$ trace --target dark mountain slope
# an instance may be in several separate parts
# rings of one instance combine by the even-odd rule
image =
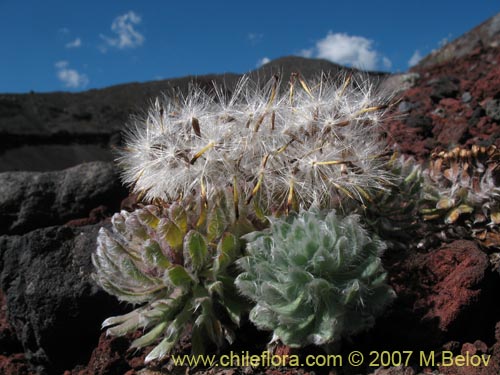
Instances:
[[[141,83],[131,83],[77,93],[56,92],[52,93],[0,94],[0,171],[19,170],[41,171],[62,169],[84,162],[99,160],[109,161],[113,159],[112,146],[120,144],[120,132],[131,115],[142,113],[148,106],[152,99],[164,93],[170,93],[174,88],[185,92],[192,81],[208,88],[212,87],[212,82],[224,83],[231,88],[241,75],[228,73],[216,75],[193,76]],[[284,57],[273,61],[256,70],[249,72],[250,77],[264,82],[277,72],[288,78],[292,72],[299,72],[306,78],[317,76],[322,72],[334,74],[344,68],[325,60],[309,59],[298,57]],[[378,79],[385,74],[373,73],[368,76]]]

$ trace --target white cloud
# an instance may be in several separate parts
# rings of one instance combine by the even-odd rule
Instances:
[[[449,43],[449,42],[452,38],[453,35],[450,32],[447,37],[442,38],[438,43],[439,48],[440,48],[444,46]]]
[[[66,43],[66,48],[76,48],[80,47],[82,43],[80,38],[76,38],[76,39],[70,42]]]
[[[350,65],[358,68],[371,69],[375,69],[377,62],[377,52],[372,49],[372,41],[360,36],[351,36],[344,33],[329,33],[325,38],[317,42],[318,57],[327,59],[343,65]]]
[[[388,68],[393,64],[387,57],[383,56],[373,48],[373,41],[361,36],[354,36],[343,33],[333,33],[330,31],[326,37],[316,42],[315,47],[302,50],[299,54],[305,57],[314,57],[326,59],[339,64],[367,70],[375,70],[381,67]]]
[[[258,61],[256,66],[259,67],[268,63],[271,61],[268,57],[264,57],[259,60]]]
[[[57,76],[59,80],[63,83],[65,87],[70,88],[81,88],[86,86],[89,82],[88,77],[84,74],[80,73],[74,69],[70,69],[67,61],[63,60],[55,63],[55,66],[57,70]]]
[[[423,56],[421,54],[419,50],[415,50],[415,51],[411,57],[408,62],[408,66],[411,67],[415,65],[421,60],[422,60]]]
[[[260,33],[248,33],[247,36],[248,40],[254,45],[260,42],[264,36],[264,34]]]
[[[438,43],[438,47],[440,48],[447,44],[449,40],[447,39],[449,38],[444,37],[446,38],[442,38]]]
[[[384,68],[389,69],[391,69],[392,65],[392,63],[390,59],[384,56],[383,58],[382,56],[382,63],[384,67]]]
[[[70,64],[66,61],[64,60],[60,60],[62,61],[59,61],[55,63],[55,67],[59,69],[63,69],[65,68]]]
[[[106,45],[120,49],[135,48],[143,44],[145,39],[143,35],[134,28],[134,25],[139,25],[142,21],[141,17],[131,10],[129,12],[120,16],[116,17],[112,23],[111,28],[112,32],[116,34],[116,37],[112,38],[101,34],[101,38],[106,42]],[[106,46],[101,46],[101,51],[106,52]]]
[[[310,58],[312,57],[314,52],[314,48],[309,48],[311,49],[304,49],[299,52],[299,55],[303,57]]]
[[[451,40],[452,39],[452,35],[450,32],[447,37],[444,37],[438,41],[437,46],[436,48],[431,49],[431,53],[433,53],[441,49],[447,45]]]

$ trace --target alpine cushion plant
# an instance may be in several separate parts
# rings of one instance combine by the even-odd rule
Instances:
[[[395,152],[388,162],[387,167],[394,177],[392,186],[374,193],[372,201],[362,209],[363,220],[367,227],[385,241],[391,250],[400,249],[406,249],[417,246],[418,232],[423,226],[419,216],[419,205],[422,199],[423,187],[422,167],[411,158],[400,156]]]
[[[317,211],[305,211],[282,218],[272,219],[270,229],[245,235],[248,255],[236,261],[244,272],[237,277],[236,284],[241,293],[256,303],[250,313],[250,319],[258,328],[274,331],[274,337],[289,346],[298,347],[309,344],[322,345],[328,344],[371,327],[377,317],[395,297],[394,290],[385,282],[386,276],[379,257],[386,247],[383,242],[371,238],[361,225],[357,215],[339,216],[332,210],[328,213]]]
[[[103,324],[108,334],[121,336],[141,328],[150,331],[132,343],[132,347],[141,348],[161,340],[146,358],[146,362],[162,358],[170,352],[180,338],[191,327],[192,352],[201,353],[208,339],[220,347],[225,340],[232,342],[234,338],[234,328],[238,325],[243,312],[248,311],[247,302],[237,293],[234,285],[235,269],[233,261],[241,255],[243,243],[239,238],[244,234],[256,229],[243,212],[235,213],[231,196],[223,192],[212,197],[210,203],[191,199],[165,206],[148,205],[131,213],[123,211],[112,216],[112,231],[101,228],[98,238],[98,249],[92,257],[95,268],[94,280],[106,291],[121,300],[142,306],[127,314],[106,319]]]
[[[457,147],[448,152],[434,153],[429,167],[424,172],[425,182],[420,211],[424,220],[428,222],[429,230],[439,234],[442,239],[467,236],[477,239],[486,247],[500,247],[500,152],[495,146],[485,147],[474,145],[470,148],[461,148]]]
[[[121,335],[141,329],[148,332],[131,344],[139,348],[155,344],[145,361],[164,358],[183,335],[191,332],[192,352],[202,352],[205,338],[220,346],[226,341],[232,342],[241,315],[249,309],[248,300],[238,293],[234,282],[239,272],[234,263],[243,256],[244,241],[251,240],[249,256],[238,262],[246,270],[237,283],[244,294],[257,302],[251,316],[258,326],[272,328],[285,343],[297,345],[302,336],[313,343],[325,343],[370,326],[374,317],[392,298],[392,290],[385,284],[379,256],[385,245],[369,238],[354,215],[339,220],[335,213],[325,214],[302,212],[298,216],[292,213],[313,207],[324,209],[352,207],[369,202],[376,192],[394,183],[380,129],[381,118],[387,107],[388,98],[379,94],[368,81],[350,75],[336,80],[323,76],[308,85],[299,75],[292,75],[288,89],[282,90],[277,76],[263,87],[243,76],[231,94],[217,85],[210,94],[193,85],[185,96],[156,100],[145,116],[134,121],[126,136],[126,144],[118,159],[123,179],[146,205],[131,213],[123,211],[113,217],[111,231],[104,229],[99,232],[97,252],[92,257],[95,268],[94,278],[101,287],[121,300],[141,305],[131,313],[107,319],[103,324],[109,334]],[[280,256],[275,260],[258,248],[260,242]],[[273,222],[272,231],[245,235],[264,228]],[[278,249],[285,246],[297,246],[289,255]],[[275,229],[293,239],[274,237]],[[293,271],[288,281],[287,266]],[[308,301],[310,306],[296,305]],[[283,287],[281,297],[277,288]]]
[[[222,186],[237,184],[245,201],[250,202],[257,194],[274,209],[308,207],[315,201],[326,208],[337,205],[339,196],[366,202],[370,190],[385,188],[392,176],[385,168],[385,144],[380,136],[381,118],[387,106],[387,98],[377,93],[373,85],[365,80],[348,77],[336,80],[322,76],[319,80],[308,84],[298,75],[292,75],[288,90],[281,89],[281,81],[276,77],[263,87],[246,77],[241,79],[231,94],[226,94],[226,89],[216,86],[210,95],[198,87],[191,87],[187,95],[155,102],[145,117],[136,119],[127,135],[127,144],[119,159],[125,183],[148,201],[158,198],[169,202],[197,191],[204,185],[208,194]]]

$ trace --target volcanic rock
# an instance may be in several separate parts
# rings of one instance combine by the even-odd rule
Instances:
[[[433,80],[428,83],[432,88],[432,93],[431,91],[430,98],[436,103],[445,98],[452,98],[456,97],[459,91],[459,82],[460,82],[457,78],[453,77],[440,77],[439,79]]]
[[[7,357],[0,354],[0,374],[5,375],[38,375],[34,370],[30,369],[29,363],[27,361],[24,354],[20,353],[16,353],[18,354],[11,355]]]
[[[470,241],[459,240],[446,245],[422,257],[421,280],[423,286],[429,288],[427,297],[417,302],[416,306],[429,309],[423,318],[431,320],[437,318],[439,322],[439,328],[444,331],[448,331],[479,299],[481,291],[480,286],[484,281],[489,262],[487,255],[479,249],[475,243]]]
[[[483,48],[494,48],[499,47],[500,35],[500,14],[498,14],[479,25],[469,32],[450,42],[444,46],[437,50],[432,52],[421,60],[416,66],[420,68],[428,68],[434,65],[448,63],[453,60],[458,59],[473,54]]]
[[[425,84],[420,84],[403,92],[399,100],[405,103],[403,114],[395,107],[393,116],[389,115],[386,125],[390,145],[395,144],[402,153],[413,155],[421,161],[426,160],[433,150],[449,150],[456,146],[489,145],[500,147],[500,121],[496,120],[499,112],[496,98],[500,85],[500,47],[483,49],[480,55],[468,55],[453,63],[411,68],[427,79]],[[432,118],[432,130],[427,121],[420,127],[423,118]]]
[[[487,115],[493,119],[493,120],[500,121],[500,99],[496,99],[488,101],[485,107],[486,115]]]
[[[396,367],[391,367],[385,368],[381,367],[368,375],[414,375],[416,374],[412,367],[408,367],[402,366],[398,366]]]
[[[93,270],[91,262],[91,253],[95,250],[97,235],[100,225],[96,225],[77,228],[62,227],[52,227],[35,230],[22,236],[0,236],[0,286],[6,295],[8,319],[32,364],[37,365],[40,372],[59,373],[80,363],[87,363],[93,348],[97,343],[100,333],[100,325],[105,318],[124,312],[124,306],[119,306],[116,299],[102,291],[93,281],[90,276]]]
[[[92,353],[89,363],[86,368],[86,371],[80,373],[79,375],[103,375],[112,373],[123,374],[132,367],[127,363],[126,358],[130,343],[126,338],[114,337],[109,337],[104,334],[102,334],[96,349]]]
[[[474,366],[470,364],[465,366],[462,365],[440,366],[440,370],[443,375],[498,375],[500,372],[500,341],[495,344],[489,349],[484,342],[476,341],[473,343],[466,343],[462,346],[461,351],[456,355],[467,356],[479,356],[488,360],[487,366],[483,363]]]
[[[498,276],[490,271],[488,256],[472,241],[458,240],[424,253],[415,252],[385,262],[389,273],[389,281],[398,296],[389,313],[378,321],[374,331],[370,335],[384,337],[383,347],[393,347],[402,346],[419,350],[431,349],[447,341],[462,337],[474,338],[487,336],[496,321],[494,319],[498,309],[493,309],[491,300],[495,290],[484,287],[496,282]],[[482,319],[478,320],[476,314],[482,311]],[[394,329],[395,326],[404,327],[404,330]],[[370,347],[377,345],[370,341]]]
[[[19,352],[22,350],[22,347],[15,335],[15,333],[10,325],[7,320],[7,308],[4,294],[0,291],[0,348],[2,348],[0,351],[0,355],[6,355]]]
[[[101,205],[105,206],[102,210],[108,209],[111,213],[118,210],[121,200],[127,196],[126,189],[122,186],[112,163],[100,162],[92,162],[79,165],[62,171],[46,172],[8,172],[0,173],[0,234],[16,234],[25,233],[36,228],[45,227],[64,223],[70,220],[89,216],[91,210]]]

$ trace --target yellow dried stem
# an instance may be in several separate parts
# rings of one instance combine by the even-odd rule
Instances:
[[[236,220],[237,219],[239,218],[239,195],[238,193],[237,180],[235,175],[233,178],[233,203]]]
[[[289,85],[290,85],[289,96],[290,102],[290,106],[294,107],[293,106],[294,92],[294,88],[297,75],[297,73],[291,73]]]
[[[310,163],[314,166],[319,165],[336,165],[349,163],[349,161],[335,160],[333,161],[314,161]]]
[[[264,174],[264,170],[266,166],[268,159],[270,155],[268,153],[263,159],[261,163],[261,169],[259,173],[258,179],[251,193],[246,202],[246,204],[249,204],[253,198],[257,193],[260,189],[263,181]]]
[[[215,146],[215,142],[211,142],[208,144],[195,154],[193,158],[190,160],[190,164],[194,164],[204,153],[211,149]]]
[[[339,94],[341,96],[343,95],[350,82],[352,78],[352,73],[350,73],[346,78]]]
[[[297,75],[299,82],[306,93],[312,98],[314,98],[314,96],[311,92],[307,84],[301,76],[300,74]]]
[[[287,200],[287,214],[290,210],[290,208],[292,208],[294,197],[294,180],[292,179],[290,179],[289,184],[289,190]]]

